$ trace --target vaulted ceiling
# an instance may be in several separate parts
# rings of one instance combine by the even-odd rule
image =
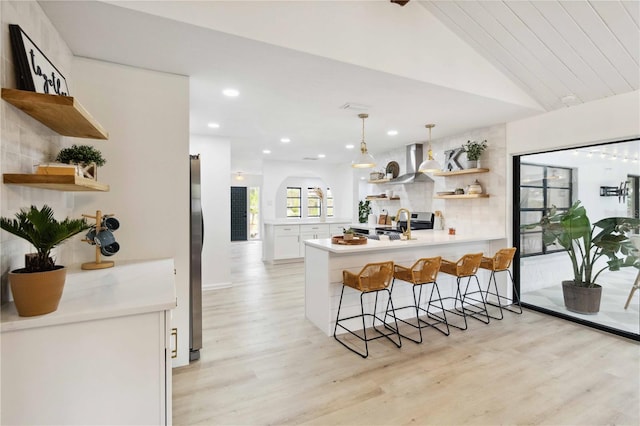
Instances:
[[[420,3],[459,36],[480,53],[548,110],[595,100],[640,89],[640,2],[611,0],[603,1],[558,1],[554,0],[534,1],[425,1]]]
[[[425,123],[435,122],[434,139],[639,89],[640,74],[638,60],[640,35],[638,1],[411,1],[403,7],[384,1],[233,1],[43,1],[39,2],[75,55],[191,76],[191,133],[226,137],[231,141],[232,171],[260,173],[262,158],[295,161],[326,155],[322,162],[348,162],[355,153],[345,149],[345,144],[359,144],[361,123],[356,114],[365,111],[371,114],[366,123],[366,141],[373,154],[426,139]],[[240,97],[230,100],[219,93],[230,85],[240,90]],[[220,129],[207,128],[208,121],[220,122]],[[292,140],[286,146],[279,141],[284,136]],[[399,131],[395,137],[386,134],[391,129]],[[264,155],[262,149],[270,149],[272,154]]]

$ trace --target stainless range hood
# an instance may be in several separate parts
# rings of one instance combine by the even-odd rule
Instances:
[[[417,169],[422,162],[424,157],[423,152],[423,144],[415,143],[406,146],[406,169],[405,173],[389,181],[389,183],[394,183],[401,184],[417,182],[434,182],[428,175],[418,172]]]

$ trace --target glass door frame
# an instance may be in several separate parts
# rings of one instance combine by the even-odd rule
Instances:
[[[521,273],[520,262],[521,258],[520,253],[521,248],[520,239],[520,182],[521,176],[520,169],[521,157],[533,154],[538,154],[565,151],[573,149],[584,148],[607,145],[638,140],[638,138],[633,138],[609,142],[589,144],[576,147],[548,150],[531,153],[517,155],[513,155],[512,160],[512,235],[513,246],[517,248],[512,265],[515,284],[517,291],[516,299],[521,302],[522,307],[531,310],[567,320],[592,328],[637,341],[640,341],[640,335],[636,334],[572,316],[564,313],[528,303],[521,300]]]

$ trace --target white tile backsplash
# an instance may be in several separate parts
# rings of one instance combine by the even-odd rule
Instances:
[[[501,235],[506,234],[506,126],[502,124],[485,128],[477,129],[455,136],[432,140],[433,151],[437,161],[443,166],[444,151],[462,146],[468,140],[487,140],[488,147],[481,158],[481,166],[490,169],[489,173],[471,174],[447,177],[431,176],[434,182],[420,182],[405,184],[369,184],[363,181],[360,186],[360,199],[364,199],[367,195],[380,194],[389,189],[393,190],[395,195],[400,196],[401,201],[371,201],[372,211],[377,216],[385,209],[393,216],[401,206],[413,211],[434,211],[439,210],[443,212],[445,227],[455,227],[459,235],[475,229],[488,227]],[[485,193],[491,194],[489,198],[471,199],[434,199],[435,192],[458,188],[465,188],[477,179],[482,186]],[[397,161],[400,165],[400,174],[406,173],[406,149],[402,147],[375,156],[379,166],[372,171],[381,170],[391,161]],[[427,144],[424,144],[424,155],[427,156]]]
[[[5,173],[32,173],[36,164],[48,161],[57,154],[62,145],[63,137],[6,102],[0,100],[0,172]],[[65,76],[68,82],[73,55],[71,51],[53,26],[36,1],[15,1],[3,0],[0,4],[2,40],[1,48],[2,68],[0,83],[2,87],[16,88],[13,60],[8,28],[8,24],[18,24],[41,49],[49,59]],[[73,195],[63,192],[2,184],[0,214],[5,217],[13,217],[18,210],[32,205],[41,206],[46,203],[53,208],[58,219],[62,219],[71,214],[73,206]],[[24,266],[24,254],[34,250],[29,244],[3,231],[0,240],[0,283],[2,287],[0,298],[3,302],[7,300],[7,275],[9,271]],[[56,252],[57,262],[63,264],[70,259],[70,252],[63,244]]]

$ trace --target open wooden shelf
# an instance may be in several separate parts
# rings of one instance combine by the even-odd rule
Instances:
[[[458,194],[456,195],[446,195],[436,196],[433,198],[442,199],[464,199],[485,198],[489,198],[489,194]]]
[[[399,201],[400,199],[400,197],[382,197],[368,196],[367,195],[366,200],[371,201],[381,201],[385,200],[392,201]]]
[[[109,185],[102,184],[94,180],[72,175],[50,175],[28,174],[3,174],[3,182],[6,184],[13,184],[38,188],[62,191],[89,191],[106,192],[110,190]]]
[[[74,97],[45,94],[14,89],[2,88],[1,97],[8,102],[61,135],[66,136],[107,140],[108,133],[84,108]]]
[[[368,180],[368,183],[375,184],[382,184],[387,183],[391,180],[390,179],[385,179],[387,178],[383,179],[373,180]]]
[[[482,168],[474,168],[470,169],[465,169],[461,170],[449,171],[434,172],[433,175],[436,176],[451,176],[468,174],[481,173],[485,173],[490,171],[490,169]]]

